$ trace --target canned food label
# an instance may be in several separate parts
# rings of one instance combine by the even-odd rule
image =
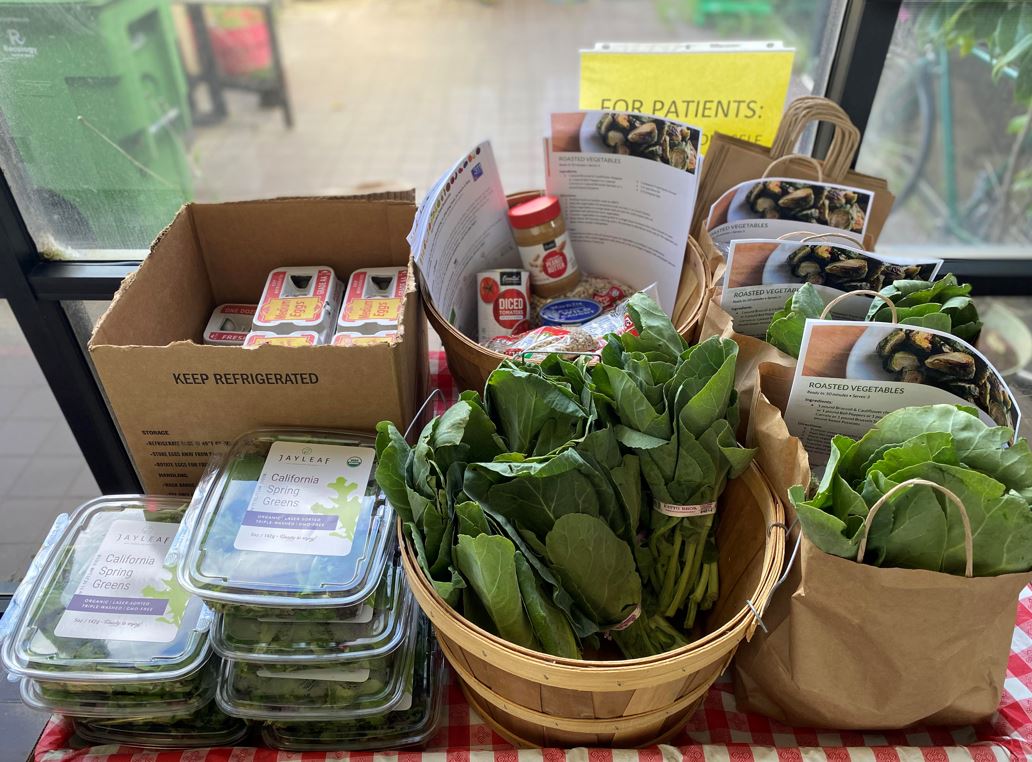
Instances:
[[[478,275],[478,327],[480,342],[485,343],[496,336],[508,336],[529,330],[530,294],[528,272],[520,270],[499,270],[483,272]]]
[[[567,235],[563,233],[555,239],[539,244],[518,247],[524,267],[530,272],[530,281],[532,285],[550,284],[563,279],[578,271],[577,264],[569,244]]]
[[[53,631],[60,637],[106,640],[167,643],[176,639],[190,596],[177,582],[174,564],[166,564],[166,557],[180,524],[131,520],[117,520],[112,523]]]
[[[330,556],[345,556],[349,554],[374,460],[373,448],[280,441],[271,446],[233,546],[239,550]]]

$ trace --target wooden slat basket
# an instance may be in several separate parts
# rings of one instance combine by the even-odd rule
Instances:
[[[440,337],[445,350],[450,371],[459,388],[482,391],[488,375],[506,358],[502,354],[485,348],[450,324],[435,307],[425,289],[420,289],[429,322]],[[701,324],[706,302],[706,296],[712,285],[707,275],[702,253],[695,239],[689,238],[676,301],[673,312],[673,321],[680,334],[691,341],[696,340]],[[512,194],[507,197],[510,207],[540,195],[541,191],[535,190]]]
[[[403,540],[402,561],[416,600],[435,626],[437,637],[472,706],[504,737],[520,746],[566,747],[589,746],[638,747],[662,741],[676,733],[701,703],[709,687],[729,664],[740,641],[750,637],[758,624],[753,609],[763,612],[783,564],[785,541],[783,508],[760,470],[754,464],[745,474],[729,483],[720,501],[717,535],[720,583],[719,598],[706,618],[706,636],[678,650],[642,659],[607,661],[564,659],[514,645],[474,625],[445,603],[425,578],[408,543]]]

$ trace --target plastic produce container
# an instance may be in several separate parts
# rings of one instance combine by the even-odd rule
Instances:
[[[415,662],[419,617],[412,621],[402,647],[382,657],[340,664],[261,664],[224,660],[219,678],[216,696],[220,708],[229,715],[256,720],[331,720],[354,719],[382,715],[392,710],[402,702]]]
[[[365,434],[319,430],[269,429],[247,433],[236,440],[224,457],[211,464],[195,493],[189,529],[176,553],[183,554],[178,574],[183,587],[204,599],[209,606],[225,614],[253,615],[255,608],[280,609],[282,618],[298,618],[314,608],[338,608],[358,605],[373,593],[387,563],[393,535],[393,513],[375,481],[375,437]]]
[[[214,699],[216,684],[216,660],[209,660],[208,665],[188,677],[175,681],[133,684],[128,691],[125,684],[113,683],[109,684],[97,683],[78,685],[23,678],[21,682],[21,698],[30,708],[80,718],[121,719],[147,717],[155,718],[176,716],[196,712]]]
[[[15,595],[1,657],[9,672],[27,679],[25,688],[47,705],[77,703],[96,708],[108,705],[113,714],[135,711],[137,715],[188,708],[211,691],[211,677],[202,669],[209,656],[208,630],[211,612],[179,585],[169,550],[187,508],[181,499],[146,496],[122,496],[95,499],[79,507],[50,546],[41,551],[46,558],[33,568]]]
[[[424,620],[416,647],[416,659],[408,690],[399,705],[385,714],[349,720],[312,722],[269,722],[263,725],[262,738],[267,745],[289,751],[352,750],[394,749],[425,745],[436,733],[443,710],[445,683],[444,660],[431,635],[429,623]]]
[[[225,715],[212,700],[196,711],[169,717],[118,719],[76,719],[74,725],[76,734],[85,741],[92,744],[116,744],[155,749],[201,748],[233,745],[241,741],[248,732],[247,722]]]
[[[388,654],[400,646],[419,608],[407,587],[402,566],[395,560],[384,571],[383,578],[373,595],[361,604],[345,609],[316,608],[305,612],[303,617],[293,620],[262,616],[261,609],[256,617],[240,615],[234,612],[216,615],[212,625],[211,636],[212,646],[219,655],[229,659],[252,662],[283,663],[337,663],[375,658]]]

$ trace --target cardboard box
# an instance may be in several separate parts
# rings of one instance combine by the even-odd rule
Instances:
[[[390,193],[364,197],[291,199],[185,206],[157,240],[139,270],[125,280],[94,332],[87,348],[146,493],[190,495],[212,454],[223,450],[241,432],[265,426],[293,426],[370,431],[384,418],[405,426],[422,401],[428,375],[426,325],[406,240],[415,211],[411,193]],[[342,280],[361,267],[408,267],[404,310],[398,334],[386,341],[348,346],[297,347],[269,345],[249,349],[201,344],[202,333],[215,305],[229,302],[252,303],[258,300],[269,272],[277,267],[306,265],[315,262],[331,266]]]

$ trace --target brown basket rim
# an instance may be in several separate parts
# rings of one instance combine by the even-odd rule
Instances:
[[[704,683],[659,709],[628,715],[606,718],[575,718],[559,716],[532,709],[496,692],[461,665],[448,643],[439,641],[441,649],[462,683],[478,694],[481,699],[509,714],[522,720],[565,731],[582,733],[630,732],[662,715],[666,718],[686,709],[708,692],[714,680]]]
[[[509,743],[519,748],[544,748],[539,744],[526,740],[501,724],[485,707],[479,696],[460,679],[459,686],[465,699],[472,709],[495,732]],[[633,748],[643,748],[666,743],[679,734],[690,717],[698,709],[696,708],[679,719],[676,725],[655,738],[637,745]]]
[[[419,585],[422,592],[459,627],[514,656],[521,657],[538,665],[563,670],[570,669],[582,672],[586,669],[618,675],[622,673],[632,674],[640,668],[656,666],[699,655],[703,648],[712,647],[732,649],[756,627],[757,613],[765,609],[784,561],[784,532],[768,532],[764,553],[763,570],[755,591],[748,599],[753,604],[744,603],[739,612],[718,628],[685,646],[655,656],[607,661],[565,658],[550,655],[514,644],[481,628],[461,615],[445,602],[429,582],[415,558],[409,542],[405,536],[399,519],[397,529],[401,555],[410,585]],[[784,524],[783,506],[766,477],[755,462],[751,464],[746,474],[759,479],[771,501],[774,511],[774,524]]]

